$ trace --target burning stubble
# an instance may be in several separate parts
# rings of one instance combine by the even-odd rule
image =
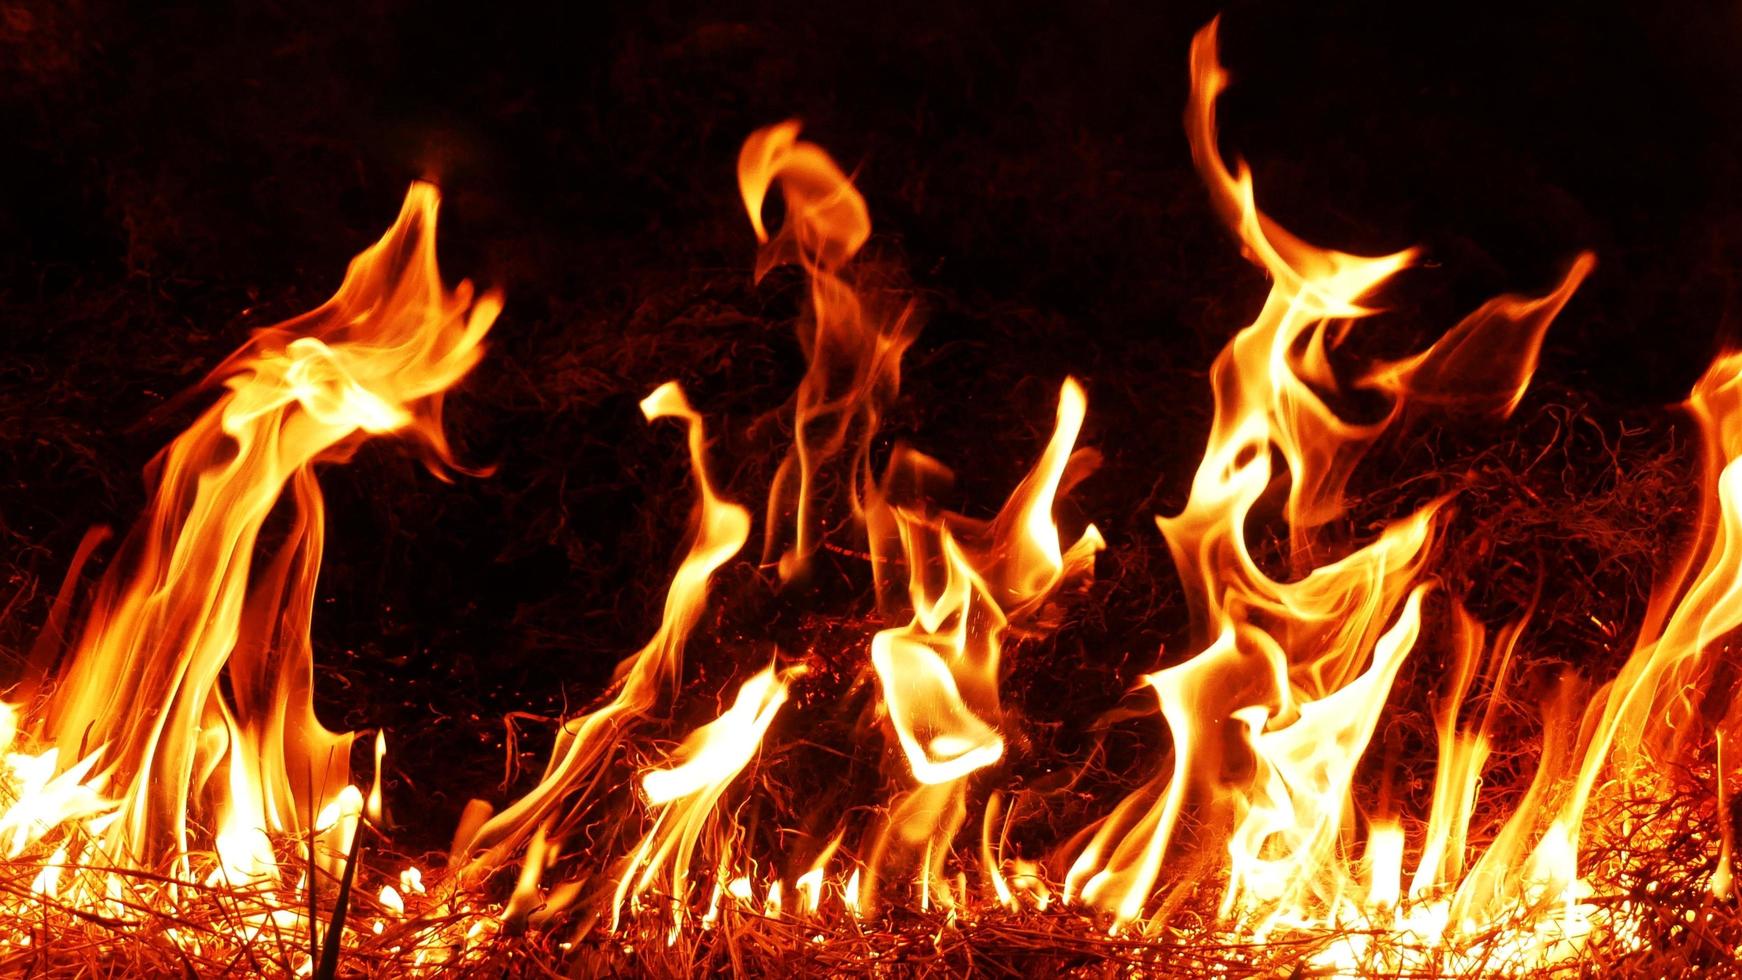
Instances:
[[[1217,147],[1216,102],[1228,84],[1212,22],[1193,42],[1187,137],[1216,213],[1272,285],[1262,308],[1209,366],[1214,421],[1182,510],[1156,519],[1192,617],[1184,657],[1157,658],[1142,683],[1162,739],[1138,788],[1030,854],[1010,843],[1024,818],[1003,770],[1025,722],[1000,697],[1009,655],[1037,656],[1093,580],[1105,542],[1093,523],[1061,527],[1061,506],[1098,457],[1080,445],[1092,387],[1062,376],[1049,433],[989,519],[945,507],[946,463],[879,435],[920,326],[914,304],[859,281],[871,210],[845,171],[791,121],[754,132],[741,148],[737,180],[764,274],[792,265],[807,289],[797,337],[807,368],[782,416],[792,438],[764,498],[760,575],[796,596],[825,548],[865,559],[876,613],[853,610],[859,700],[807,698],[809,652],[765,645],[764,667],[724,682],[708,719],[668,740],[671,704],[685,696],[686,649],[721,599],[716,579],[752,538],[752,510],[720,489],[707,415],[672,381],[641,401],[646,419],[681,421],[697,500],[690,535],[648,643],[622,660],[597,704],[563,717],[539,783],[500,810],[476,801],[462,817],[446,867],[383,868],[362,845],[384,829],[379,776],[388,744],[377,736],[375,784],[365,793],[350,775],[351,733],[331,733],[314,717],[309,630],[325,526],[316,463],[341,462],[366,438],[410,438],[436,467],[449,463],[440,399],[478,363],[501,298],[443,284],[434,258],[436,189],[415,184],[393,229],[354,261],[337,295],[313,312],[260,332],[213,374],[217,400],[153,462],[151,502],[63,645],[54,627],[1,719],[8,746],[0,835],[21,877],[0,903],[0,931],[16,949],[78,933],[101,958],[129,945],[167,951],[192,971],[391,974],[508,968],[533,953],[586,973],[602,951],[650,971],[685,972],[699,946],[724,935],[740,972],[804,950],[825,970],[902,972],[923,937],[935,949],[986,924],[1035,943],[1100,950],[1137,973],[1311,971],[1318,975],[1527,973],[1648,946],[1652,860],[1674,842],[1703,860],[1697,884],[1714,903],[1731,901],[1733,842],[1727,780],[1738,715],[1725,639],[1740,625],[1742,356],[1718,357],[1687,403],[1703,437],[1702,510],[1693,542],[1658,587],[1639,638],[1616,678],[1548,699],[1541,750],[1512,811],[1475,826],[1494,741],[1494,706],[1507,688],[1523,623],[1485,628],[1434,573],[1457,497],[1435,497],[1351,544],[1329,530],[1348,515],[1347,487],[1368,449],[1410,414],[1507,419],[1525,396],[1549,326],[1595,265],[1579,254],[1551,291],[1491,299],[1413,355],[1348,367],[1338,352],[1417,254],[1351,255],[1307,243],[1261,211],[1251,170]],[[1416,651],[1438,599],[1455,653],[1435,714],[1432,798],[1421,813],[1363,812],[1356,785],[1400,672]],[[821,712],[854,713],[864,756],[881,764],[880,792],[798,831],[759,832],[762,757]],[[1669,807],[1691,772],[1707,773],[1721,812],[1705,822],[1640,818],[1640,805]],[[1285,541],[1289,575],[1265,567],[1250,545],[1261,523]],[[278,513],[290,531],[263,549],[261,527]],[[1362,394],[1389,406],[1378,418],[1346,410]],[[776,228],[766,212],[776,189],[785,212]]]

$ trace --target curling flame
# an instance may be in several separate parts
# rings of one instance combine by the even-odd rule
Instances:
[[[666,382],[641,402],[641,409],[649,421],[669,417],[682,419],[687,425],[690,462],[699,496],[696,530],[688,553],[670,583],[661,624],[648,644],[618,665],[613,698],[595,711],[564,721],[546,771],[538,786],[505,811],[484,823],[455,853],[456,859],[474,858],[477,868],[491,867],[507,857],[566,802],[568,813],[557,829],[559,838],[582,813],[598,770],[619,741],[623,726],[654,708],[680,674],[685,643],[702,614],[713,574],[739,551],[748,537],[749,517],[745,509],[720,499],[706,468],[704,423],[676,382]]]
[[[1352,322],[1371,313],[1365,298],[1414,258],[1410,251],[1369,258],[1318,248],[1293,236],[1257,209],[1250,171],[1240,162],[1230,172],[1216,147],[1215,102],[1228,80],[1216,57],[1216,24],[1197,37],[1192,54],[1193,95],[1187,119],[1195,159],[1218,211],[1274,282],[1258,319],[1235,337],[1211,369],[1215,414],[1207,447],[1183,512],[1158,521],[1184,581],[1201,653],[1148,677],[1174,745],[1171,770],[1114,810],[1076,859],[1066,880],[1066,895],[1108,909],[1121,924],[1150,908],[1166,863],[1193,854],[1199,866],[1226,861],[1220,915],[1262,936],[1279,925],[1338,922],[1350,903],[1389,907],[1399,901],[1403,841],[1395,825],[1369,827],[1365,873],[1351,862],[1344,842],[1356,831],[1351,784],[1398,670],[1417,641],[1439,501],[1384,528],[1374,541],[1329,561],[1334,542],[1319,529],[1343,513],[1344,486],[1364,451],[1410,401],[1506,414],[1516,405],[1533,370],[1542,333],[1591,266],[1583,256],[1557,290],[1541,300],[1506,297],[1490,302],[1420,355],[1370,370],[1358,383],[1393,395],[1391,414],[1373,424],[1350,423],[1331,406],[1340,387],[1330,352]],[[1261,568],[1246,544],[1255,511],[1280,477],[1287,482],[1282,512],[1299,578],[1279,581]],[[1458,862],[1442,853],[1463,839],[1448,824],[1466,820],[1482,751],[1467,743],[1433,830],[1442,842],[1417,873],[1424,885]],[[1172,893],[1180,897],[1193,886],[1188,877]]]
[[[810,311],[798,329],[808,368],[794,397],[793,440],[769,491],[764,562],[775,562],[783,582],[803,572],[817,546],[824,503],[816,498],[820,468],[852,442],[848,499],[854,515],[862,514],[862,497],[870,483],[870,449],[882,411],[900,388],[900,362],[917,329],[911,303],[888,304],[843,277],[843,269],[867,241],[872,227],[865,201],[831,157],[817,145],[798,139],[799,122],[789,121],[754,132],[743,145],[737,166],[741,195],[761,248],[756,269],[758,279],[780,264],[796,264],[804,270],[810,285]],[[770,187],[779,183],[787,216],[777,235],[769,236],[762,212]]]
[[[1086,579],[1103,540],[1091,524],[1069,549],[1062,549],[1053,511],[1087,407],[1084,393],[1074,378],[1062,385],[1054,433],[1040,459],[994,520],[983,526],[949,513],[928,518],[920,500],[904,501],[901,485],[917,486],[943,469],[918,454],[898,450],[870,511],[875,555],[892,554],[895,539],[908,566],[912,621],[906,626],[882,631],[873,638],[871,658],[889,721],[917,786],[897,798],[868,870],[875,876],[891,851],[924,854],[918,879],[922,895],[951,895],[941,875],[950,844],[965,819],[966,777],[999,761],[1003,755],[998,687],[1003,637],[1013,620],[1033,619],[1063,583]],[[867,880],[865,901],[876,882]]]
[[[1,820],[13,848],[57,825],[114,810],[85,854],[97,864],[157,866],[167,856],[187,881],[197,824],[210,829],[217,860],[211,878],[233,884],[274,881],[278,868],[268,836],[309,830],[309,817],[348,800],[348,734],[329,733],[315,717],[311,700],[310,620],[324,533],[324,510],[314,465],[344,458],[367,436],[401,432],[420,441],[432,464],[450,462],[441,422],[442,395],[479,362],[482,339],[501,308],[499,295],[443,286],[435,260],[437,189],[414,183],[391,231],[352,262],[337,294],[312,312],[261,331],[210,376],[223,392],[149,467],[152,491],[147,510],[98,586],[87,621],[32,710],[31,732],[53,747],[37,759],[40,775],[72,762],[53,778],[37,782],[13,760],[26,785],[23,797]],[[265,562],[254,563],[263,525],[275,514],[285,519]],[[110,894],[107,885],[89,883],[93,897]]]

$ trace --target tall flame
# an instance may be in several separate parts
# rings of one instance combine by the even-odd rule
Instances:
[[[612,697],[596,710],[564,721],[541,782],[506,810],[490,819],[455,847],[456,860],[474,860],[479,867],[489,867],[509,857],[549,820],[558,819],[558,837],[581,817],[601,769],[617,745],[625,726],[655,707],[680,676],[684,646],[704,610],[713,574],[742,548],[748,537],[749,515],[743,508],[721,499],[707,471],[705,425],[676,382],[664,383],[640,403],[647,419],[678,418],[686,423],[691,468],[699,498],[694,533],[688,552],[671,580],[660,626],[646,646],[617,665]]]
[[[796,395],[792,446],[774,476],[768,497],[765,561],[774,561],[783,581],[801,573],[819,543],[819,468],[852,441],[850,504],[861,515],[871,441],[882,408],[898,389],[900,359],[913,336],[909,305],[890,313],[860,293],[842,275],[842,269],[859,251],[871,233],[865,202],[835,162],[816,145],[798,140],[799,123],[791,121],[754,132],[745,142],[737,165],[742,199],[761,247],[756,268],[758,279],[778,264],[797,263],[808,277],[811,304],[799,332],[808,367]],[[565,806],[559,837],[581,819],[592,788],[627,724],[651,710],[679,677],[683,647],[702,612],[712,574],[741,549],[749,534],[749,514],[719,498],[706,472],[703,425],[675,383],[667,383],[641,404],[649,419],[673,415],[689,421],[692,466],[701,496],[698,529],[688,555],[671,582],[662,626],[648,645],[618,666],[612,698],[597,710],[565,721],[541,782],[501,814],[479,819],[489,811],[480,802],[456,836],[453,858],[483,869],[513,857]],[[762,215],[767,195],[778,183],[786,204],[786,219],[777,234],[771,235]],[[647,886],[630,888],[627,873],[615,907]],[[648,880],[663,867],[663,858],[641,870]],[[661,809],[660,829],[672,810]]]
[[[1700,427],[1703,440],[1704,495],[1694,534],[1675,569],[1656,588],[1636,645],[1616,677],[1589,699],[1572,746],[1553,741],[1544,752],[1542,775],[1458,894],[1456,912],[1468,921],[1507,901],[1521,899],[1561,906],[1558,949],[1570,951],[1589,926],[1580,844],[1590,831],[1590,807],[1600,796],[1621,803],[1667,792],[1677,768],[1690,762],[1693,751],[1714,753],[1719,801],[1726,799],[1725,740],[1734,738],[1742,721],[1735,670],[1725,655],[1725,638],[1742,624],[1742,352],[1719,355],[1695,386],[1686,406]],[[1720,897],[1729,890],[1729,816],[1719,809],[1721,845],[1709,888]],[[1599,825],[1603,834],[1629,833],[1628,829]],[[1570,703],[1563,703],[1556,715],[1569,716]]]
[[[435,463],[450,459],[440,424],[442,395],[478,362],[483,337],[500,310],[500,296],[441,284],[434,245],[439,192],[430,184],[416,183],[389,233],[353,261],[336,296],[307,314],[259,332],[210,376],[224,393],[149,466],[152,491],[146,512],[97,588],[89,616],[34,710],[33,728],[77,782],[113,797],[116,814],[101,837],[102,860],[122,865],[184,858],[195,843],[192,817],[213,831],[223,871],[244,880],[271,878],[276,870],[266,834],[308,829],[312,815],[333,805],[347,787],[350,735],[328,732],[314,716],[309,628],[324,534],[324,509],[313,466],[345,457],[366,437],[402,432],[421,441]],[[286,523],[265,563],[254,559],[267,520],[280,513]],[[68,798],[58,814],[33,821],[38,831],[89,808]]]
[[[1678,757],[1689,740],[1728,721],[1737,682],[1714,683],[1715,652],[1724,636],[1742,624],[1742,352],[1719,356],[1695,386],[1687,406],[1702,430],[1705,494],[1694,534],[1680,566],[1655,592],[1637,647],[1605,695],[1592,705],[1588,722],[1593,733],[1577,784],[1576,797],[1589,795],[1603,765],[1612,764],[1620,778],[1632,781],[1642,769],[1656,769]]]
[[[1174,745],[1171,769],[1117,807],[1077,857],[1066,880],[1067,895],[1106,908],[1123,924],[1151,909],[1166,862],[1176,860],[1189,822],[1199,863],[1227,862],[1219,912],[1262,933],[1284,921],[1334,921],[1352,895],[1386,900],[1398,886],[1377,872],[1401,846],[1392,830],[1374,828],[1365,878],[1342,844],[1357,829],[1350,792],[1354,769],[1370,740],[1396,673],[1417,639],[1440,501],[1388,525],[1372,542],[1327,562],[1333,543],[1317,530],[1343,513],[1346,482],[1364,452],[1411,400],[1507,415],[1523,396],[1547,325],[1592,265],[1582,256],[1559,288],[1543,299],[1503,297],[1483,306],[1423,354],[1366,371],[1357,384],[1392,394],[1392,412],[1373,424],[1350,423],[1332,405],[1341,390],[1331,352],[1350,322],[1371,314],[1366,298],[1413,259],[1413,251],[1369,258],[1318,248],[1298,239],[1257,209],[1250,170],[1238,161],[1231,172],[1216,146],[1215,103],[1228,81],[1217,57],[1214,21],[1194,40],[1188,128],[1195,160],[1216,208],[1274,284],[1258,319],[1237,334],[1211,368],[1215,413],[1208,444],[1182,513],[1157,520],[1184,582],[1200,653],[1148,677]],[[1301,578],[1280,581],[1262,569],[1247,546],[1247,532],[1256,510],[1279,477],[1287,480],[1282,513]]]
[[[775,475],[768,497],[764,562],[774,562],[783,581],[802,573],[819,543],[819,522],[830,518],[818,493],[820,468],[850,445],[848,501],[854,516],[862,516],[863,497],[871,482],[870,448],[882,411],[900,388],[900,361],[918,329],[911,302],[889,308],[871,292],[855,288],[842,271],[867,241],[872,227],[864,199],[830,156],[815,144],[797,139],[801,124],[791,120],[754,132],[743,145],[737,166],[741,196],[761,247],[756,266],[757,279],[781,264],[796,264],[804,270],[810,287],[810,306],[798,329],[807,369],[794,396],[793,442]],[[785,222],[772,237],[762,217],[768,192],[777,183],[785,201]]]
[[[917,492],[926,480],[944,474],[940,465],[909,450],[898,450],[870,509],[873,553],[879,568],[900,558],[908,565],[911,623],[875,634],[870,655],[889,722],[916,786],[898,796],[875,846],[863,896],[868,903],[878,873],[892,851],[921,855],[918,877],[921,894],[953,903],[943,871],[951,844],[965,819],[967,777],[1001,760],[1004,751],[998,690],[1004,632],[1033,618],[1064,583],[1086,579],[1103,541],[1093,524],[1066,550],[1052,512],[1086,411],[1086,396],[1076,379],[1066,379],[1061,389],[1055,430],[1039,461],[990,523],[980,524],[948,512],[930,516]]]

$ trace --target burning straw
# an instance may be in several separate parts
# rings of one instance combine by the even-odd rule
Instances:
[[[1684,558],[1649,590],[1637,576],[1664,515],[1689,508],[1675,454],[1588,440],[1578,411],[1552,407],[1476,452],[1444,459],[1398,436],[1452,415],[1496,428],[1521,407],[1550,324],[1595,265],[1585,254],[1543,295],[1493,298],[1412,357],[1352,364],[1345,341],[1369,322],[1384,286],[1417,255],[1355,256],[1305,243],[1260,210],[1250,169],[1217,146],[1216,103],[1227,83],[1212,22],[1193,44],[1188,136],[1216,212],[1273,285],[1265,305],[1210,367],[1215,419],[1183,509],[1157,519],[1192,618],[1180,651],[1157,657],[1138,685],[1154,708],[1117,711],[1107,691],[1101,728],[1146,724],[1145,753],[1116,795],[1095,759],[1074,759],[1057,778],[1012,786],[1004,770],[1030,739],[1004,688],[1012,659],[1044,657],[1091,590],[1103,539],[1092,523],[1065,530],[1057,513],[1100,458],[1079,444],[1093,386],[1061,376],[1051,431],[989,519],[947,509],[951,470],[913,447],[876,441],[918,326],[912,302],[861,282],[853,261],[871,235],[869,209],[845,172],[790,121],[752,134],[739,159],[739,187],[761,251],[756,272],[796,265],[808,290],[797,332],[808,370],[780,420],[792,433],[765,498],[761,583],[783,603],[811,603],[797,644],[720,626],[753,512],[714,481],[705,414],[671,381],[641,403],[647,419],[681,419],[697,498],[693,532],[650,640],[621,662],[599,704],[563,718],[539,785],[502,810],[470,806],[441,872],[370,849],[385,825],[378,781],[367,795],[350,780],[351,733],[328,732],[313,715],[309,629],[325,526],[315,463],[343,461],[364,438],[413,435],[430,463],[452,465],[440,421],[441,397],[477,363],[500,299],[441,283],[434,252],[435,189],[416,184],[392,230],[357,260],[331,302],[256,337],[213,374],[219,397],[153,464],[153,500],[91,597],[62,595],[8,713],[6,773],[0,780],[0,918],[7,968],[50,974],[251,972],[296,975],[703,973],[1411,976],[1558,975],[1593,961],[1643,975],[1732,964],[1742,952],[1733,863],[1738,827],[1729,774],[1738,716],[1733,636],[1742,621],[1742,355],[1719,357],[1689,399],[1703,462]],[[1616,672],[1606,684],[1543,665],[1576,649],[1562,628],[1584,614]],[[1553,582],[1519,558],[1517,540],[1596,556],[1582,580]],[[1368,488],[1360,464],[1377,451],[1419,468],[1416,477]],[[865,599],[842,611],[816,607],[823,574]],[[1590,604],[1649,601],[1637,634]],[[746,651],[693,671],[689,645]],[[775,231],[764,210],[778,188],[785,215]]]

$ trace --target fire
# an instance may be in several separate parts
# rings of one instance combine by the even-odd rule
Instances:
[[[884,611],[911,621],[873,635],[870,658],[888,725],[914,786],[898,791],[865,865],[854,867],[841,899],[856,916],[870,911],[880,878],[896,865],[911,871],[923,904],[957,905],[968,897],[944,867],[966,815],[968,778],[998,762],[1004,751],[998,695],[1003,636],[1038,619],[1061,587],[1086,580],[1103,541],[1091,524],[1070,547],[1062,546],[1052,509],[1061,490],[1093,463],[1072,453],[1086,413],[1086,393],[1074,378],[1063,382],[1054,432],[1037,463],[993,520],[985,523],[934,508],[929,493],[949,475],[942,464],[903,446],[874,486],[865,478],[879,413],[898,385],[900,358],[913,337],[910,304],[891,315],[848,281],[846,267],[870,234],[865,202],[831,158],[815,145],[797,140],[798,124],[789,122],[752,134],[740,154],[738,179],[761,250],[756,273],[788,261],[803,268],[812,300],[800,337],[810,366],[795,396],[793,444],[770,485],[767,527],[769,555],[790,526],[792,540],[774,565],[781,581],[798,576],[818,547],[816,485],[823,466],[855,440],[846,464],[850,507],[865,527]],[[692,465],[703,494],[700,532],[672,586],[661,637],[619,668],[619,690],[603,708],[565,723],[545,778],[537,788],[470,836],[455,854],[484,869],[545,828],[559,804],[571,815],[554,832],[567,837],[624,724],[645,714],[677,677],[677,657],[707,598],[708,576],[743,545],[749,521],[740,509],[719,501],[705,473],[700,419],[669,383],[643,405],[670,401],[691,424]],[[659,881],[673,903],[670,940],[688,919],[688,871],[707,828],[715,879],[700,922],[717,921],[723,894],[746,904],[753,886],[746,875],[733,876],[735,843],[714,811],[723,790],[748,765],[797,672],[762,673],[743,687],[734,707],[686,739],[677,765],[646,771],[640,779],[653,821],[621,874],[611,903],[613,930]],[[825,868],[841,841],[839,834],[793,885],[808,913],[821,906]],[[761,213],[770,187],[780,184],[787,217],[779,233],[770,236]],[[784,882],[770,881],[763,904],[769,915],[784,913]],[[890,568],[908,569],[906,602],[897,595]],[[516,895],[531,895],[537,875],[522,881]],[[992,874],[993,887],[1009,890],[999,873]]]
[[[669,879],[667,893],[674,898],[673,938],[684,923],[683,904],[688,895],[689,864],[702,834],[714,816],[714,807],[727,786],[751,760],[779,709],[786,702],[794,670],[778,674],[771,666],[743,684],[733,705],[722,716],[691,733],[667,766],[650,769],[641,776],[642,793],[658,814],[651,830],[631,858],[615,892],[612,929],[616,930],[626,900],[632,909],[662,874]],[[769,912],[776,915],[781,907],[778,881],[770,889]],[[722,854],[729,852],[730,840],[718,842],[715,849]]]
[[[891,851],[919,854],[922,906],[936,893],[946,905],[957,902],[944,875],[945,859],[965,818],[967,778],[997,763],[1004,754],[998,695],[1003,637],[1011,627],[1035,616],[1062,585],[1087,578],[1103,539],[1091,524],[1071,547],[1062,550],[1052,512],[1087,406],[1081,384],[1068,377],[1062,386],[1054,433],[1039,461],[991,523],[981,524],[951,513],[926,514],[923,498],[905,499],[901,487],[916,488],[948,471],[913,451],[897,451],[872,506],[873,554],[904,562],[909,570],[910,624],[882,631],[872,639],[871,656],[888,720],[916,786],[898,795],[875,846],[869,871],[876,875]],[[995,869],[987,868],[996,889],[1004,886]]]
[[[1190,877],[1168,886],[1162,875],[1169,863],[1211,868],[1219,882],[1218,918],[1260,938],[1284,928],[1332,927],[1399,904],[1405,841],[1395,823],[1367,823],[1364,872],[1345,843],[1361,835],[1351,788],[1355,767],[1368,747],[1398,670],[1418,639],[1443,500],[1430,503],[1339,558],[1320,528],[1343,513],[1344,486],[1366,447],[1413,402],[1506,415],[1518,404],[1535,364],[1544,331],[1593,264],[1582,255],[1558,289],[1540,299],[1505,297],[1487,303],[1420,355],[1367,370],[1354,384],[1392,395],[1392,411],[1377,423],[1350,423],[1335,410],[1341,385],[1329,354],[1333,340],[1370,312],[1365,299],[1414,258],[1411,251],[1370,259],[1317,248],[1296,238],[1257,209],[1250,171],[1241,163],[1230,172],[1216,147],[1215,103],[1228,78],[1217,61],[1214,23],[1193,44],[1193,96],[1187,118],[1195,159],[1219,210],[1253,259],[1272,275],[1272,292],[1257,320],[1234,337],[1211,371],[1216,411],[1207,449],[1182,514],[1158,519],[1186,588],[1202,652],[1148,677],[1172,741],[1172,763],[1150,789],[1120,803],[1077,857],[1066,880],[1066,897],[1109,910],[1120,925],[1152,912],[1158,923],[1196,886]],[[1433,815],[1409,896],[1422,899],[1459,885],[1468,823],[1486,751],[1486,734],[1457,731],[1457,709],[1482,646],[1478,639],[1440,721],[1441,769]],[[1246,543],[1253,512],[1279,478],[1288,488],[1282,511],[1300,577],[1278,581],[1258,565]]]
[[[756,132],[744,144],[737,164],[741,195],[761,249],[755,266],[758,279],[780,264],[797,264],[805,271],[810,290],[810,314],[798,327],[808,368],[794,396],[793,443],[772,481],[768,497],[764,561],[775,561],[782,581],[802,573],[819,541],[817,525],[824,516],[816,487],[819,469],[851,443],[848,504],[862,520],[862,501],[871,479],[870,449],[883,407],[894,398],[900,386],[900,362],[917,329],[912,303],[903,302],[890,309],[843,277],[844,269],[868,240],[872,226],[864,199],[830,156],[817,145],[797,139],[801,124],[791,120]],[[762,215],[769,188],[778,183],[785,201],[786,218],[777,235],[770,235]]]
[[[752,133],[738,157],[738,185],[758,248],[755,276],[796,265],[809,300],[797,326],[807,369],[790,401],[791,438],[767,486],[761,583],[784,600],[807,601],[806,570],[841,557],[840,579],[865,586],[846,651],[774,648],[769,636],[722,635],[766,666],[737,668],[730,697],[688,684],[685,648],[731,591],[718,580],[752,535],[753,517],[712,474],[710,426],[676,382],[661,383],[639,404],[646,420],[681,422],[696,501],[689,537],[647,644],[623,659],[597,704],[562,720],[540,781],[499,813],[476,800],[461,818],[445,875],[410,867],[357,880],[364,843],[383,827],[384,734],[367,791],[349,772],[353,734],[328,731],[314,715],[310,635],[325,509],[314,471],[375,436],[408,436],[434,468],[454,465],[441,428],[442,397],[478,363],[502,298],[442,282],[435,258],[436,189],[415,183],[393,228],[353,262],[337,295],[312,312],[259,332],[211,375],[215,400],[152,462],[149,505],[67,635],[64,594],[14,703],[0,704],[0,847],[30,869],[0,906],[5,941],[29,943],[38,913],[144,932],[153,914],[184,963],[333,976],[340,950],[388,950],[406,972],[463,968],[484,939],[584,923],[561,948],[602,936],[624,954],[757,925],[812,944],[876,928],[893,906],[937,913],[937,936],[987,917],[1049,916],[1134,945],[1188,934],[1227,948],[1296,943],[1304,969],[1329,975],[1519,971],[1570,963],[1598,936],[1642,948],[1634,847],[1670,832],[1614,815],[1635,799],[1669,799],[1693,771],[1715,782],[1716,828],[1692,843],[1711,859],[1701,886],[1714,903],[1732,900],[1736,858],[1728,776],[1742,714],[1729,638],[1742,624],[1742,353],[1717,358],[1686,404],[1703,438],[1702,515],[1683,556],[1655,592],[1638,640],[1616,678],[1593,690],[1569,674],[1546,702],[1536,771],[1513,812],[1480,823],[1501,697],[1515,681],[1526,623],[1482,624],[1434,574],[1458,499],[1437,497],[1353,540],[1346,529],[1350,480],[1376,441],[1436,411],[1502,422],[1524,399],[1550,325],[1595,265],[1587,253],[1544,295],[1495,297],[1411,357],[1356,365],[1343,342],[1375,315],[1384,289],[1418,254],[1350,255],[1301,240],[1260,209],[1251,169],[1218,149],[1216,103],[1228,85],[1213,21],[1193,41],[1186,134],[1214,209],[1271,284],[1265,304],[1210,365],[1213,423],[1182,510],[1156,519],[1192,614],[1185,656],[1158,660],[1140,683],[1166,739],[1142,786],[1038,853],[1020,854],[1022,811],[1007,772],[1023,747],[1021,716],[1007,707],[1007,655],[1045,656],[1048,639],[1094,581],[1102,533],[1061,510],[1098,458],[1082,441],[1092,384],[1061,376],[1050,434],[1008,496],[972,517],[942,505],[952,472],[935,457],[877,437],[918,328],[913,302],[880,285],[860,256],[872,235],[868,205],[843,168],[790,121]],[[821,713],[857,703],[857,740],[881,750],[880,798],[768,834],[767,755],[792,749]],[[1404,666],[1434,636],[1447,639],[1451,666],[1433,694],[1433,795],[1425,813],[1365,804],[1358,782]],[[204,900],[222,914],[189,923],[183,910]],[[765,213],[776,191],[785,211],[777,229]],[[1275,555],[1252,542],[1284,528]],[[824,691],[823,666],[851,677]]]
[[[501,302],[493,293],[475,298],[469,285],[446,291],[436,270],[433,233],[438,196],[429,184],[414,185],[392,232],[354,262],[338,295],[313,313],[263,331],[212,375],[227,392],[151,464],[157,486],[143,519],[94,597],[92,616],[48,685],[33,729],[68,758],[89,746],[120,813],[104,850],[143,861],[189,852],[188,807],[195,803],[233,838],[253,831],[294,832],[347,785],[349,735],[330,734],[313,715],[308,631],[323,534],[323,508],[312,464],[344,455],[363,437],[402,431],[423,441],[435,463],[449,461],[440,423],[441,394],[474,366]],[[251,584],[256,539],[287,486],[292,525],[285,541]]]
[[[540,785],[513,806],[489,820],[455,848],[455,859],[474,859],[474,867],[487,868],[513,852],[514,848],[558,818],[558,809],[566,807],[558,834],[584,816],[587,792],[600,767],[621,738],[623,727],[651,709],[675,682],[680,671],[684,644],[702,614],[713,573],[740,550],[748,537],[749,515],[740,507],[720,499],[706,470],[704,422],[675,383],[664,384],[642,401],[641,407],[648,420],[677,417],[687,424],[690,459],[700,495],[697,530],[688,553],[672,580],[660,628],[646,646],[617,666],[615,695],[599,710],[565,722]]]
[[[20,705],[7,708],[8,802],[0,823],[14,858],[35,846],[55,848],[34,889],[62,904],[126,922],[212,888],[238,902],[235,933],[180,943],[186,955],[222,955],[225,942],[251,945],[267,925],[289,938],[312,927],[306,915],[276,905],[274,895],[292,890],[280,856],[283,845],[304,836],[316,871],[337,882],[364,819],[364,799],[349,777],[351,734],[329,732],[314,715],[309,630],[324,534],[324,508],[314,466],[344,459],[367,438],[392,434],[415,439],[433,468],[453,462],[441,426],[442,395],[474,367],[501,305],[498,294],[442,285],[435,254],[436,188],[414,183],[391,231],[353,261],[337,294],[316,310],[257,333],[210,376],[220,395],[149,467],[152,491],[145,513],[96,587],[82,628],[63,649],[45,632],[33,685],[19,689]],[[262,562],[255,559],[269,517],[284,523]],[[371,817],[379,821],[379,784]]]

